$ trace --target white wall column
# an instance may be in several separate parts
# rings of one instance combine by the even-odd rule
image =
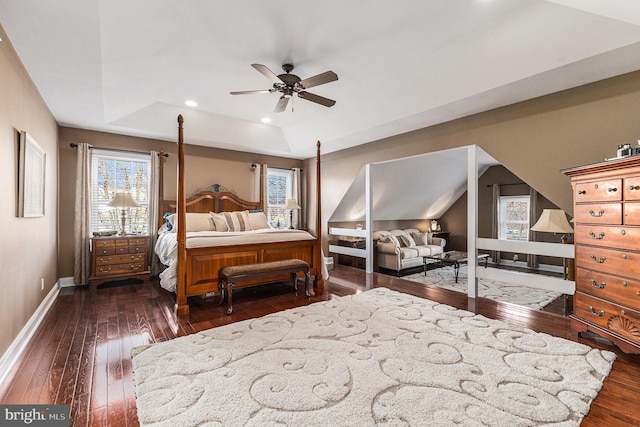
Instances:
[[[477,298],[478,294],[478,281],[476,276],[477,258],[477,250],[476,243],[478,224],[477,218],[478,192],[478,170],[476,145],[468,146],[467,166],[468,170],[467,177],[467,242],[468,264],[468,296],[472,298]]]
[[[372,207],[373,199],[373,185],[371,171],[371,165],[366,163],[365,168],[365,220],[366,242],[366,253],[367,251],[365,270],[368,273],[372,273],[374,265],[373,234],[373,205]]]

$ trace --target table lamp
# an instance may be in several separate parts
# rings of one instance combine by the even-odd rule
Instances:
[[[106,205],[117,209],[118,207],[122,208],[121,217],[121,231],[120,235],[125,235],[125,208],[130,207],[138,207],[139,205],[133,198],[130,193],[126,192],[122,192],[118,191],[115,195],[113,199]]]
[[[296,209],[301,209],[301,207],[300,207],[295,199],[288,199],[285,205],[285,209],[289,209],[290,217],[290,224],[289,229],[294,229],[293,222],[293,210]]]
[[[567,242],[567,234],[573,233],[574,231],[567,219],[565,212],[560,209],[543,209],[542,213],[535,225],[530,228],[530,230],[538,232],[545,232],[557,234],[562,232],[561,241],[563,244]],[[563,257],[563,273],[566,280],[566,261]]]

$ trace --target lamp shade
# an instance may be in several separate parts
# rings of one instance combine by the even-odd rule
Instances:
[[[301,207],[300,207],[295,199],[288,199],[286,203],[284,208],[287,209],[301,209]]]
[[[563,210],[559,209],[544,209],[540,217],[534,226],[530,228],[530,230],[539,232],[562,233],[573,233],[573,229],[569,223]]]
[[[137,207],[140,205],[133,198],[130,193],[126,192],[116,192],[114,197],[107,205],[111,207]]]

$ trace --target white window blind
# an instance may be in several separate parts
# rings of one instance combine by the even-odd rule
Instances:
[[[122,207],[115,208],[108,205],[117,191],[129,192],[140,206],[133,208],[124,208],[125,214],[125,233],[131,234],[148,233],[149,197],[150,179],[149,175],[150,165],[150,155],[107,150],[93,149],[92,154],[91,201],[91,231],[113,231],[120,232]]]
[[[289,225],[289,218],[284,207],[288,199],[292,199],[293,177],[293,171],[285,169],[267,168],[267,210],[266,215],[271,226],[275,228],[287,228]]]
[[[499,239],[504,240],[529,241],[529,230],[530,224],[529,215],[530,207],[529,209],[530,198],[527,194],[526,196],[500,196],[499,201]]]

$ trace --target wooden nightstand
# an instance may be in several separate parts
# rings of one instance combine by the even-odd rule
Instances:
[[[90,289],[94,291],[101,282],[134,277],[148,280],[150,275],[149,266],[149,252],[150,235],[128,235],[124,236],[91,237],[91,276],[89,280]]]

